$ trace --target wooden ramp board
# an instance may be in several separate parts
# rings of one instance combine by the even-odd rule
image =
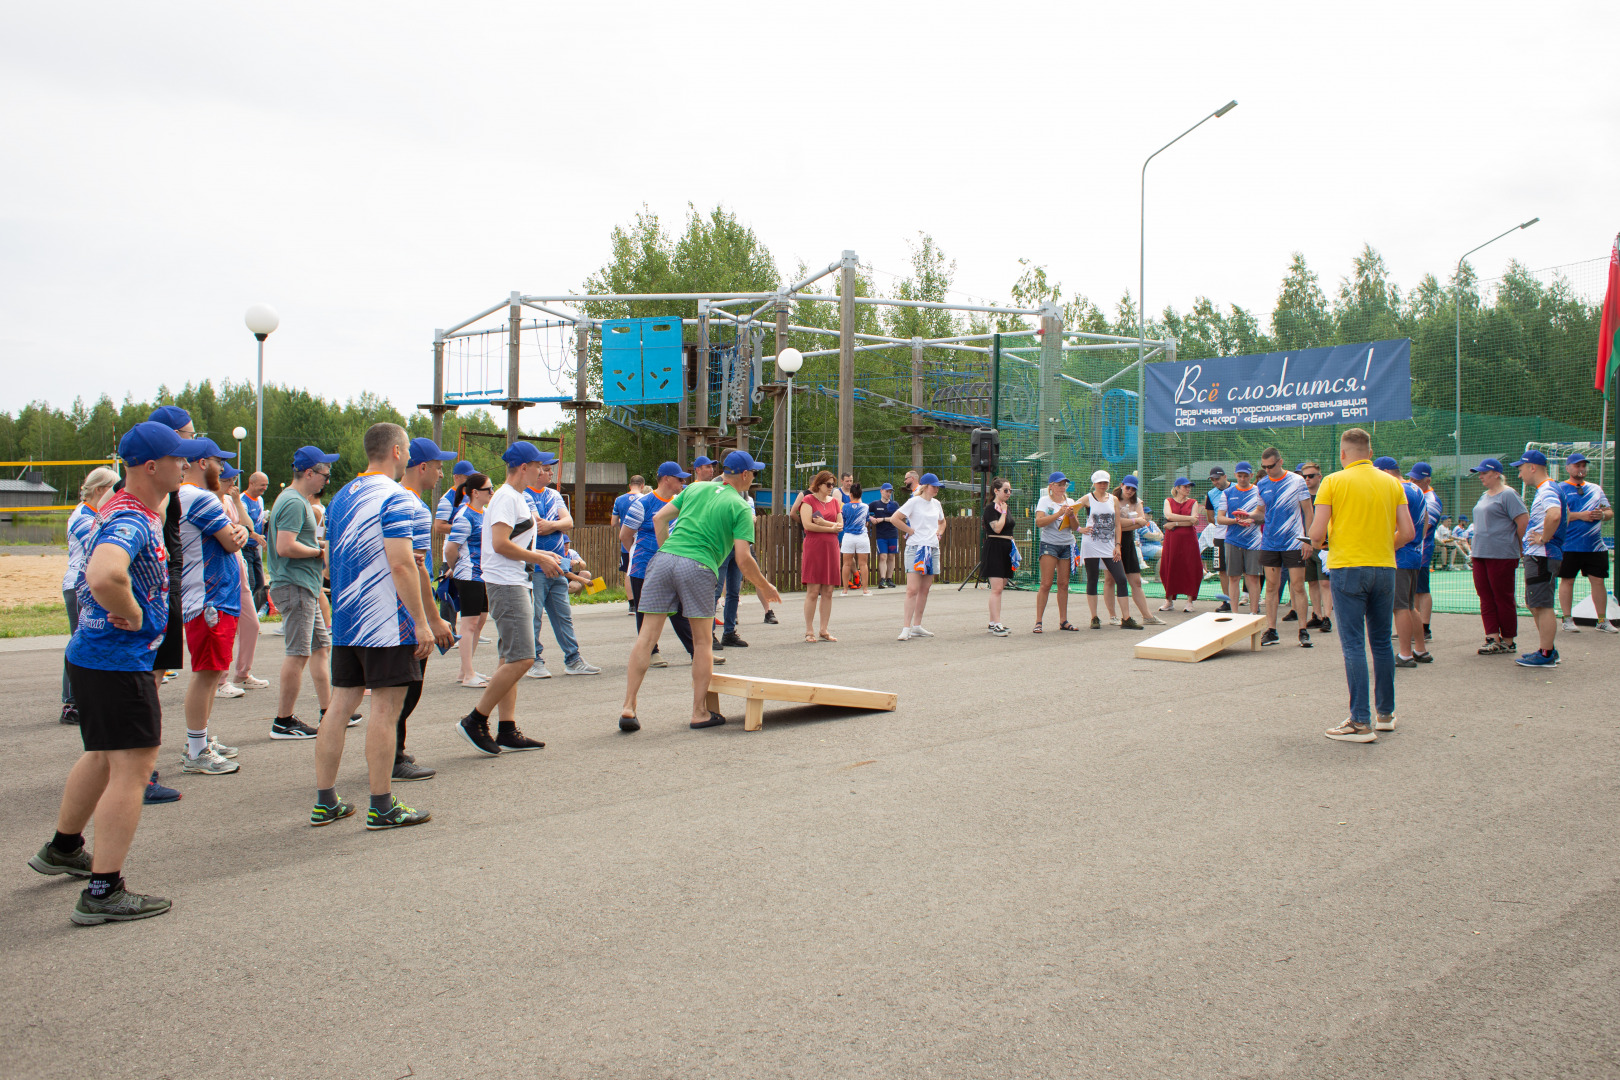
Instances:
[[[1135,658],[1170,660],[1191,663],[1200,661],[1248,638],[1253,651],[1260,649],[1259,638],[1265,628],[1265,615],[1206,613],[1135,644]]]
[[[763,705],[766,700],[838,706],[858,709],[892,711],[897,708],[897,694],[843,686],[717,673],[711,675],[708,697],[708,709],[720,712],[719,695],[745,697],[745,730],[759,730],[763,723]]]

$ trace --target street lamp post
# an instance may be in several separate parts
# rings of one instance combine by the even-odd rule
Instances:
[[[259,303],[247,308],[243,322],[258,341],[258,359],[256,404],[255,471],[262,471],[263,387],[263,369],[264,343],[269,334],[275,331],[279,325],[279,315],[270,305]]]
[[[1454,287],[1454,301],[1456,322],[1454,387],[1455,428],[1453,433],[1456,458],[1454,481],[1454,515],[1460,511],[1461,505],[1460,491],[1463,454],[1461,439],[1461,269],[1468,256],[1517,231],[1526,229],[1539,221],[1539,217],[1535,217],[1498,235],[1469,251],[1458,259]]]
[[[241,461],[241,444],[247,433],[246,429],[242,426],[238,426],[233,429],[232,436],[236,439],[238,447],[237,456],[238,463]],[[245,491],[246,484],[242,485]]]
[[[781,350],[775,360],[777,370],[787,375],[787,401],[785,451],[787,462],[787,480],[786,487],[797,491],[793,478],[792,425],[793,393],[793,377],[802,367],[804,360],[802,353],[796,348],[789,347]],[[775,507],[772,512],[786,512],[783,507]],[[785,489],[782,494],[783,501],[786,502],[788,493]]]
[[[1143,425],[1145,397],[1145,181],[1146,169],[1151,160],[1210,119],[1222,117],[1237,106],[1237,100],[1232,100],[1201,119],[1185,131],[1148,156],[1142,167],[1140,199],[1138,325],[1139,329],[1138,386],[1138,453],[1137,469],[1139,477],[1145,473],[1145,429]]]

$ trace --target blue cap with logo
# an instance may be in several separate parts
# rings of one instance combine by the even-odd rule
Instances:
[[[1546,467],[1547,463],[1546,457],[1542,452],[1535,450],[1526,450],[1519,459],[1511,464],[1515,466],[1526,464],[1531,464],[1543,467]]]
[[[714,460],[706,456],[700,455],[694,461],[694,469],[706,466],[712,466],[716,464]]]
[[[414,467],[430,461],[447,461],[456,459],[456,452],[443,450],[429,437],[418,437],[411,440],[409,446],[409,455],[407,467]]]
[[[723,468],[726,473],[734,474],[750,471],[760,471],[765,468],[764,464],[754,459],[748,451],[742,450],[734,450],[724,457]],[[707,460],[700,458],[699,462]]]
[[[1502,472],[1504,467],[1499,459],[1493,458],[1485,458],[1478,465],[1468,470],[1472,473],[1479,473],[1487,471]]]
[[[293,467],[296,472],[302,472],[311,468],[318,464],[330,464],[339,460],[340,454],[327,454],[318,447],[311,445],[306,445],[295,451],[293,459]]]
[[[134,425],[120,440],[118,449],[119,457],[128,465],[138,465],[165,457],[174,456],[190,457],[190,440],[183,440],[174,428],[160,421],[147,421]]]
[[[236,457],[235,453],[225,451],[209,438],[205,436],[198,436],[191,440],[193,444],[193,457],[197,459],[208,458],[215,458],[223,460],[230,460]]]
[[[222,480],[230,480],[242,475],[244,470],[227,464],[222,467],[220,475]]]
[[[1420,480],[1429,479],[1432,475],[1432,471],[1431,467],[1428,463],[1420,461],[1413,466],[1407,475],[1411,478]]]
[[[1585,455],[1577,451],[1569,455],[1566,459],[1565,465],[1573,465],[1579,463],[1586,463],[1588,460]]]
[[[1380,456],[1373,461],[1373,468],[1383,471],[1398,471],[1398,462],[1393,457],[1385,456]]]
[[[163,405],[153,410],[148,419],[149,421],[162,423],[177,431],[192,423],[188,412],[179,406],[171,405]]]
[[[931,473],[924,473],[919,479],[919,486],[929,486],[940,487],[940,480],[936,475]]]
[[[455,465],[452,471],[454,476],[468,476],[477,471],[476,468],[470,461],[462,460]]]
[[[1247,461],[1238,461],[1233,472],[1237,474],[1253,474],[1253,468],[1251,463]]]
[[[553,464],[556,460],[554,455],[541,451],[528,441],[519,440],[514,442],[504,450],[501,456],[504,463],[513,468],[532,463]]]
[[[691,474],[683,470],[677,461],[666,461],[658,467],[657,474],[659,478],[669,477],[688,478]]]
[[[1055,483],[1068,483],[1068,478],[1060,471],[1056,471],[1048,475],[1048,485]]]
[[[879,486],[881,491],[888,491],[892,492],[894,489],[891,483],[886,482]]]

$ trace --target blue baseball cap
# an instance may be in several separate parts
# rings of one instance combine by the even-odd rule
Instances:
[[[659,478],[669,477],[688,478],[691,474],[683,470],[677,461],[666,461],[658,467],[657,474]]]
[[[919,486],[931,486],[940,487],[940,480],[936,475],[931,473],[924,473],[919,479]]]
[[[1251,463],[1247,461],[1238,461],[1233,472],[1240,474],[1244,473],[1253,474],[1253,468]]]
[[[1173,482],[1173,487],[1192,486],[1192,482],[1189,478],[1183,477],[1179,477]],[[1135,477],[1127,477],[1125,483],[1131,486],[1137,486],[1132,483]]]
[[[1393,457],[1385,456],[1380,456],[1372,462],[1374,468],[1383,471],[1398,470],[1398,462]]]
[[[1571,465],[1579,463],[1586,463],[1588,460],[1586,456],[1577,451],[1569,455],[1566,459],[1565,465]]]
[[[1504,468],[1499,459],[1493,458],[1486,458],[1480,462],[1480,464],[1470,469],[1470,473],[1478,473],[1488,471],[1503,472]]]
[[[880,485],[880,491],[893,491],[894,489],[891,483],[886,482]]]
[[[1060,483],[1058,482],[1068,483],[1068,478],[1060,471],[1049,474],[1047,484]]]
[[[455,451],[449,451],[441,450],[437,444],[429,437],[418,437],[411,440],[409,446],[409,455],[407,467],[414,467],[429,461],[445,461],[454,460],[457,455]]]
[[[725,472],[733,474],[750,471],[760,471],[764,469],[765,465],[753,458],[749,452],[744,450],[734,450],[724,457],[723,467]],[[704,458],[698,458],[699,463],[708,460]]]
[[[1428,463],[1420,461],[1413,466],[1407,475],[1414,479],[1429,479],[1432,475],[1432,471],[1431,467]]]
[[[1138,478],[1133,475],[1126,475],[1121,482],[1121,486],[1127,486],[1139,489],[1140,485]],[[1183,480],[1178,480],[1176,484],[1189,483],[1189,481]]]
[[[244,470],[227,464],[221,468],[221,480],[227,480],[232,479],[243,474]]]
[[[1519,459],[1511,464],[1515,466],[1526,464],[1534,464],[1545,468],[1547,464],[1546,456],[1541,452],[1536,450],[1526,450]]]
[[[339,460],[340,454],[327,454],[318,447],[311,445],[306,445],[295,451],[293,459],[293,467],[296,472],[302,472],[313,467],[318,464],[330,464]]]
[[[128,465],[138,465],[165,457],[174,456],[190,457],[191,441],[182,439],[173,427],[161,421],[147,421],[134,425],[120,440],[118,448],[119,457]]]
[[[468,476],[477,471],[474,465],[470,461],[462,460],[457,462],[452,471],[454,476]]]
[[[694,461],[694,469],[705,466],[712,466],[717,464],[714,460],[706,456],[699,455]]]
[[[545,456],[531,442],[519,440],[514,442],[502,452],[501,458],[506,465],[515,468],[530,463],[543,462]]]
[[[191,456],[195,459],[210,458],[215,458],[223,460],[231,460],[237,457],[235,453],[225,451],[209,438],[205,436],[199,436],[189,441],[193,444]]]
[[[192,423],[188,411],[175,405],[163,405],[153,410],[147,421],[162,423],[176,431]]]

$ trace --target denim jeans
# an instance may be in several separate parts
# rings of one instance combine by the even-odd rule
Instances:
[[[721,565],[717,574],[716,599],[719,600],[723,588],[725,595],[723,611],[722,633],[735,633],[742,583],[742,574],[732,554]]]
[[[1335,567],[1329,573],[1337,634],[1344,661],[1349,692],[1351,720],[1357,724],[1370,725],[1368,674],[1363,636],[1372,653],[1376,706],[1379,715],[1393,715],[1395,707],[1394,676],[1394,654],[1391,638],[1395,581],[1395,569],[1384,567]]]
[[[582,658],[572,624],[567,578],[561,575],[555,578],[548,577],[542,572],[532,572],[534,608],[533,623],[535,643],[535,661],[543,664],[543,645],[541,639],[542,616],[549,617],[553,633],[564,656],[564,665],[577,663]]]

